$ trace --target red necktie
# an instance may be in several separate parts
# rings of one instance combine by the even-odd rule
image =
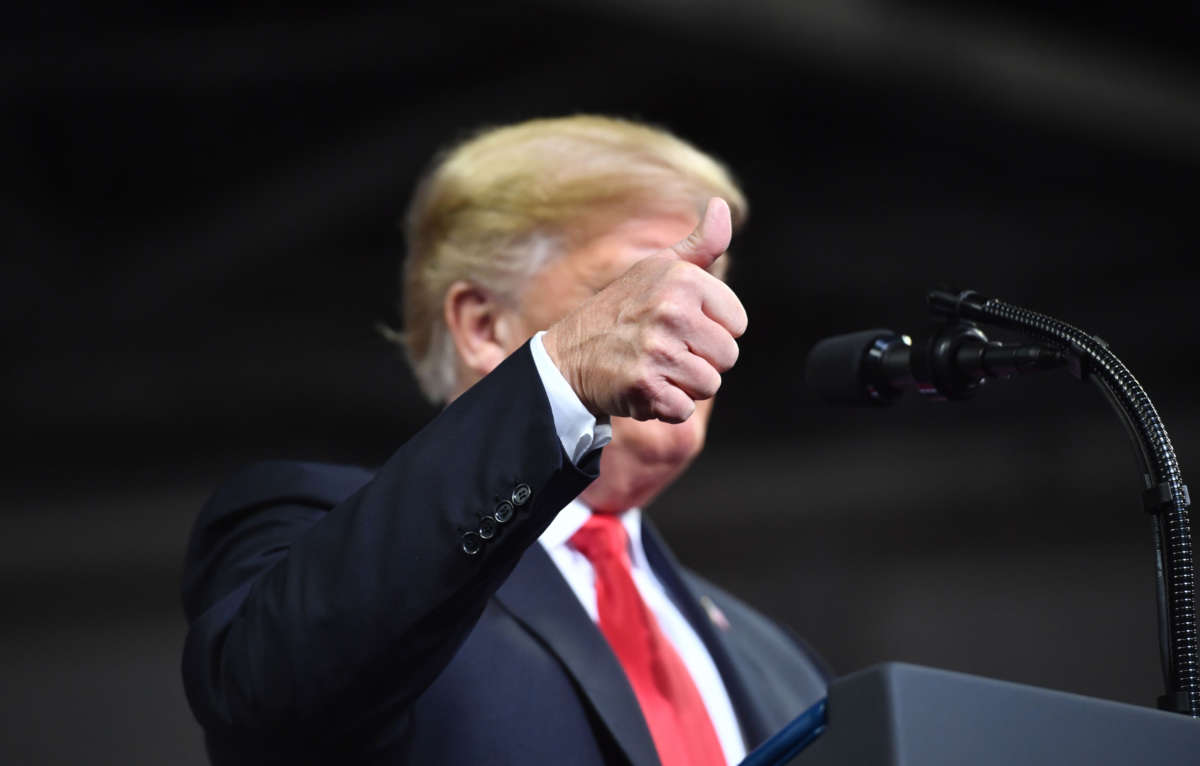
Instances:
[[[599,625],[625,671],[643,712],[663,766],[725,766],[724,754],[704,703],[685,665],[660,628],[654,616],[641,598],[632,577],[627,535],[619,518],[610,514],[595,514],[571,537],[570,543],[590,561],[594,569]]]

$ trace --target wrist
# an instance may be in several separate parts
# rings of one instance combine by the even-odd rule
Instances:
[[[570,328],[563,326],[571,317],[567,317],[551,326],[542,336],[542,344],[550,360],[558,370],[587,411],[597,418],[604,417],[607,423],[607,414],[599,412],[586,395],[576,364],[572,362],[570,335]]]

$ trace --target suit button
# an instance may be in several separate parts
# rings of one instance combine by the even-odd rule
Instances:
[[[494,537],[497,527],[496,520],[491,516],[483,516],[480,520],[478,530],[478,535],[484,540],[488,540]]]
[[[526,484],[522,483],[515,486],[511,496],[512,504],[518,508],[526,504],[531,496],[533,490]]]
[[[493,516],[498,523],[503,524],[509,521],[512,517],[514,511],[513,506],[508,500],[498,502],[494,510]]]
[[[482,547],[482,540],[479,534],[472,531],[468,531],[462,535],[461,542],[461,547],[464,553],[470,556],[474,556],[478,554]]]

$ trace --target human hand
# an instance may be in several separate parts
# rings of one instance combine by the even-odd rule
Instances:
[[[711,199],[696,229],[685,240],[639,261],[609,285],[549,328],[542,340],[548,354],[588,410],[598,416],[620,416],[680,423],[693,413],[696,401],[713,397],[721,383],[721,374],[731,368],[738,356],[737,338],[744,333],[748,319],[737,295],[722,281],[705,271],[728,247],[732,229],[729,207],[720,197]]]

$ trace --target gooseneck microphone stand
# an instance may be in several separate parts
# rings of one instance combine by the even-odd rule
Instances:
[[[1131,438],[1144,479],[1143,508],[1151,515],[1156,564],[1160,650],[1166,692],[1157,700],[1160,708],[1200,718],[1200,668],[1195,597],[1195,576],[1188,510],[1191,500],[1167,431],[1149,396],[1134,376],[1102,340],[1057,319],[969,291],[934,290],[927,295],[931,311],[950,320],[976,322],[1009,329],[1061,350],[1071,361],[1073,373],[1094,383],[1109,401]]]
[[[1190,498],[1164,424],[1145,390],[1104,341],[1057,319],[969,291],[937,290],[928,293],[929,309],[943,321],[916,340],[889,330],[870,330],[824,339],[809,352],[806,374],[810,387],[832,404],[886,406],[909,387],[934,400],[966,399],[988,378],[1000,378],[1067,365],[1078,378],[1094,383],[1113,407],[1131,439],[1144,480],[1143,507],[1152,518],[1161,663],[1166,692],[1158,698],[1158,710],[959,673],[892,662],[875,665],[831,681],[821,699],[747,755],[741,766],[822,766],[894,764],[1005,766],[1058,766],[1063,763],[1174,765],[1193,762],[1200,749],[1200,676],[1193,557],[1188,510]],[[990,342],[976,325],[991,325],[1025,335],[1028,341],[1019,345]]]

